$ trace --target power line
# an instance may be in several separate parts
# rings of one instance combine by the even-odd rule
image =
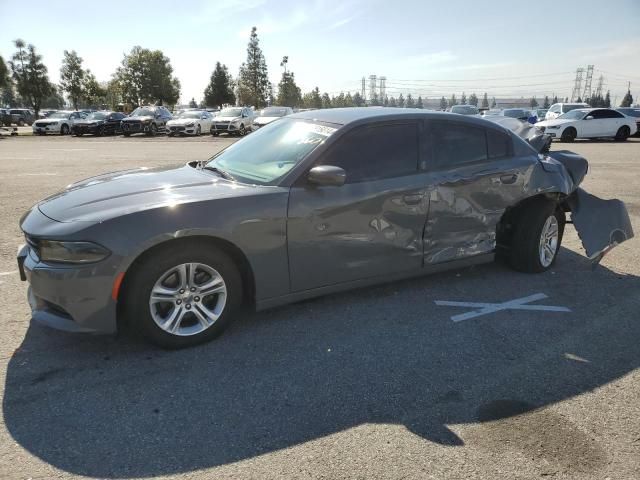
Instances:
[[[388,80],[399,82],[414,82],[437,81],[484,81],[488,81],[508,79],[520,79],[553,76],[561,75],[574,74],[575,72],[570,71],[568,72],[562,72],[542,74],[538,74],[518,76],[503,77],[487,78],[465,79],[410,79],[390,79]]]

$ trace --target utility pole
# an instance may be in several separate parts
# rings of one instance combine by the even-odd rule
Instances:
[[[382,104],[383,103],[386,96],[386,76],[383,76],[379,77],[379,100]]]
[[[377,96],[377,76],[375,75],[370,75],[369,78],[369,98],[370,102],[374,100]]]
[[[579,97],[581,92],[582,78],[584,72],[584,68],[579,67],[576,71],[576,75],[574,85],[572,92],[570,101],[572,102]]]
[[[363,100],[366,100],[366,81],[365,76],[363,76],[361,82],[361,96]]]

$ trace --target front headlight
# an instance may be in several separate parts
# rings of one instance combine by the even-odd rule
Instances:
[[[37,252],[40,259],[45,262],[82,264],[98,262],[111,255],[109,250],[95,243],[82,241],[78,242],[66,241],[38,240],[37,245]]]
[[[55,121],[50,124],[54,125],[58,125],[60,123],[56,121]]]
[[[188,127],[194,127],[195,125],[195,123],[193,122],[189,123],[185,126]]]
[[[551,129],[559,129],[560,127],[559,125],[555,125],[553,126],[549,126],[546,128]]]

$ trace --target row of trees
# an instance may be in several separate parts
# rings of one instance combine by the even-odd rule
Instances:
[[[159,50],[151,50],[136,46],[126,55],[108,82],[100,83],[89,69],[84,68],[82,59],[75,50],[64,52],[59,85],[55,85],[49,80],[47,68],[33,45],[19,39],[14,42],[16,50],[7,65],[0,56],[0,86],[2,105],[27,105],[37,112],[42,108],[60,108],[64,105],[63,95],[67,96],[73,108],[107,106],[114,108],[122,102],[133,106],[145,104],[176,105],[180,95],[180,82],[174,75],[169,59]],[[216,62],[200,106],[218,107],[227,104],[251,105],[259,109],[269,104],[306,108],[328,108],[362,106],[367,104],[360,93],[341,93],[330,97],[328,93],[321,93],[318,87],[303,95],[296,82],[294,73],[289,68],[289,58],[285,55],[280,64],[283,69],[276,96],[269,78],[267,66],[257,33],[257,28],[253,27],[250,34],[246,60],[241,64],[236,80],[232,77],[226,65]],[[474,92],[467,97],[464,91],[459,101],[454,93],[449,99],[441,97],[439,107],[444,109],[460,104],[470,104],[483,108],[496,107],[496,99],[489,100],[486,92],[480,99]],[[369,99],[368,104],[394,107],[424,108],[424,101],[420,95],[416,100],[410,93],[405,97],[400,95]],[[605,97],[595,95],[587,101],[594,107],[611,106],[610,95],[608,91]],[[559,98],[545,96],[541,106],[547,108]],[[621,106],[630,106],[634,100],[628,91]],[[532,109],[541,105],[534,96],[529,102]],[[190,106],[198,106],[193,98]]]

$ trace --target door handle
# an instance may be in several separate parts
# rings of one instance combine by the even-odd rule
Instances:
[[[506,174],[500,176],[500,182],[504,184],[514,184],[517,179],[517,174]]]
[[[424,195],[422,194],[409,194],[411,195],[407,195],[403,196],[403,202],[407,205],[415,205],[420,203],[424,197]]]

